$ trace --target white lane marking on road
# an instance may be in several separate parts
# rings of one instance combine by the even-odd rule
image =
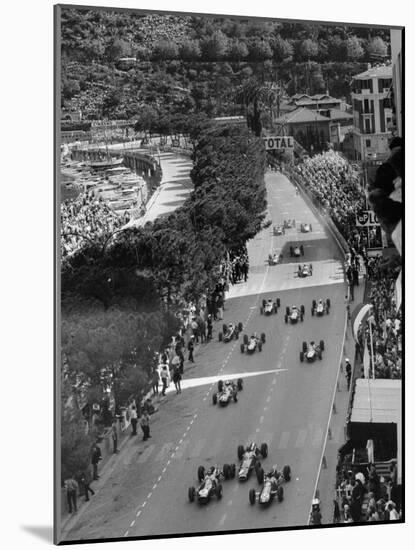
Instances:
[[[161,481],[162,477],[161,474],[158,478],[157,482],[159,483]]]
[[[186,430],[186,432],[190,430],[190,425],[189,425]],[[186,435],[185,433],[184,436]]]
[[[259,422],[262,423],[263,423],[264,419],[264,416],[261,416]]]
[[[175,455],[175,452],[173,452],[171,456],[171,459],[173,459]]]
[[[140,510],[139,509],[136,515],[136,517],[139,517],[140,516],[142,511]]]
[[[151,497],[152,496],[152,492],[150,492],[147,496],[148,501]]]
[[[130,527],[133,527],[135,523],[135,520],[133,520],[130,525]]]
[[[140,463],[144,463],[149,458],[153,451],[155,447],[155,445],[153,444],[148,447],[148,448],[144,450],[142,454],[138,457],[137,462]]]
[[[290,433],[288,432],[282,432],[278,446],[278,449],[283,449],[287,448],[288,441],[290,437]]]
[[[124,535],[124,536],[128,536],[129,531],[127,530]]]
[[[269,403],[271,399],[271,398],[269,395],[266,400],[267,403]]]
[[[226,512],[222,517],[219,523],[221,525],[223,525],[226,519],[227,515]]]
[[[157,483],[155,483],[152,488],[154,491],[157,487]]]
[[[272,385],[275,385],[277,380],[274,378],[272,382]]]
[[[203,401],[206,401],[207,397],[206,395],[203,399]]]
[[[266,405],[263,410],[264,410],[264,412],[268,410],[268,408]]]
[[[307,437],[307,430],[301,429],[298,434],[297,439],[295,443],[295,448],[302,448],[304,445],[305,441]]]
[[[142,505],[142,509],[143,508],[146,506],[147,502],[148,501],[144,501]]]
[[[194,419],[195,418],[198,416],[197,413],[194,415]]]
[[[166,471],[166,467],[164,467],[162,471],[162,473],[165,473]]]
[[[167,462],[167,466],[170,465],[170,461],[171,463],[170,458]]]

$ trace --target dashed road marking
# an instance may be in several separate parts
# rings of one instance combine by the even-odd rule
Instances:
[[[165,473],[166,471],[166,467],[164,467],[162,471],[162,473]]]
[[[261,416],[259,422],[262,423],[263,423],[264,419],[264,416]]]
[[[139,509],[136,515],[136,517],[139,517],[140,516],[142,511],[140,510]]]
[[[271,398],[269,395],[266,400],[267,403],[269,403],[271,399]]]
[[[274,378],[272,382],[272,385],[275,385],[276,383],[276,379]]]
[[[130,527],[133,527],[135,523],[135,520],[133,520],[130,525]]]
[[[142,509],[143,508],[146,506],[147,502],[148,501],[144,501],[142,505]]]
[[[147,496],[148,501],[151,497],[152,495],[152,492],[150,492]],[[154,486],[153,489],[155,488]]]
[[[161,474],[158,478],[157,482],[159,483],[161,481],[162,477]]]
[[[128,536],[129,532],[128,530],[127,530],[124,535],[124,536]]]

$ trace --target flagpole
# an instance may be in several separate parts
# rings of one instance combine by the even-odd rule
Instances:
[[[375,379],[375,370],[374,361],[373,344],[372,325],[372,320],[373,319],[369,318],[369,324],[370,336],[371,354],[371,361],[372,367],[373,379]]]

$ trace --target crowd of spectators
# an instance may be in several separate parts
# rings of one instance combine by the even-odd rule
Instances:
[[[356,213],[362,210],[366,210],[366,201],[364,191],[360,184],[360,176],[341,155],[333,151],[328,151],[306,159],[295,167],[293,171],[294,177],[300,180],[303,186],[310,191],[316,201],[327,213],[347,241],[358,246],[370,246],[374,247],[380,245],[380,232],[372,227],[368,233],[366,228],[356,228]]]
[[[61,248],[62,260],[79,249],[89,241],[96,242],[110,235],[125,224],[125,220],[117,214],[100,198],[96,198],[92,192],[84,192],[74,199],[70,199],[61,203]]]

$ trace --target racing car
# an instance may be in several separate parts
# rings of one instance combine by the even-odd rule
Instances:
[[[312,276],[312,264],[311,263],[309,264],[298,265],[298,277],[303,277]]]
[[[260,313],[265,315],[269,315],[273,313],[277,313],[278,309],[280,306],[280,300],[278,297],[275,301],[271,299],[267,300],[263,299],[261,308],[260,309]]]
[[[302,233],[307,233],[312,231],[312,227],[311,224],[307,223],[301,223],[300,229]]]
[[[309,345],[304,341],[302,345],[302,349],[300,352],[300,361],[303,362],[305,360],[310,363],[314,362],[317,358],[322,359],[322,353],[324,350],[324,341],[320,339],[320,344],[316,345],[314,341],[311,341]]]
[[[291,220],[284,220],[283,226],[286,230],[287,229],[295,227],[295,219]]]
[[[276,225],[278,226],[273,226],[273,235],[276,236],[284,235],[285,233],[285,229],[284,225]]]
[[[212,496],[216,496],[218,500],[222,498],[222,486],[221,481],[234,478],[236,471],[236,464],[225,464],[222,471],[215,467],[210,467],[206,472],[204,466],[199,466],[198,471],[198,479],[200,484],[197,489],[193,486],[189,487],[188,492],[189,501],[193,502],[197,496],[197,501],[201,504],[207,504]]]
[[[303,304],[299,309],[296,305],[290,306],[292,307],[286,306],[285,323],[288,323],[289,320],[291,324],[296,324],[299,319],[302,323],[304,317],[305,309]]]
[[[245,449],[243,445],[239,445],[237,450],[238,458],[240,462],[238,473],[238,481],[246,481],[249,477],[252,471],[254,469],[257,476],[258,483],[262,483],[263,477],[263,470],[258,456],[265,458],[268,456],[268,447],[266,443],[261,444],[260,448],[254,443],[249,444]]]
[[[313,317],[314,315],[318,316],[321,316],[325,314],[329,314],[330,306],[331,306],[330,299],[326,299],[324,302],[322,299],[319,299],[318,302],[315,300],[312,301],[311,313]]]
[[[249,492],[249,500],[251,505],[255,505],[256,499],[263,506],[270,504],[276,495],[279,502],[282,502],[284,495],[283,484],[291,480],[291,470],[288,465],[284,466],[282,472],[278,472],[277,465],[274,465],[271,471],[265,475],[263,472],[263,486],[259,492],[252,488]]]
[[[223,341],[226,343],[230,341],[234,338],[234,339],[238,339],[239,337],[239,333],[243,330],[243,326],[241,322],[240,321],[237,325],[233,323],[225,324],[223,324],[222,331],[220,331],[218,335],[219,341]]]
[[[284,255],[275,253],[273,254],[269,254],[268,257],[268,264],[271,266],[276,265],[282,261],[283,256]]]
[[[303,245],[299,245],[294,246],[290,246],[290,256],[293,257],[297,257],[304,256],[304,249]]]
[[[212,401],[215,406],[218,402],[220,406],[227,406],[229,402],[233,399],[234,402],[237,402],[237,393],[243,389],[243,381],[240,377],[236,383],[229,380],[224,381],[219,379],[218,384],[218,392],[215,392],[212,396]]]
[[[242,353],[246,353],[250,354],[254,353],[258,349],[261,353],[262,349],[262,346],[265,342],[266,336],[265,338],[265,333],[261,333],[260,337],[255,333],[248,339],[248,335],[244,334],[243,341],[240,347]]]

